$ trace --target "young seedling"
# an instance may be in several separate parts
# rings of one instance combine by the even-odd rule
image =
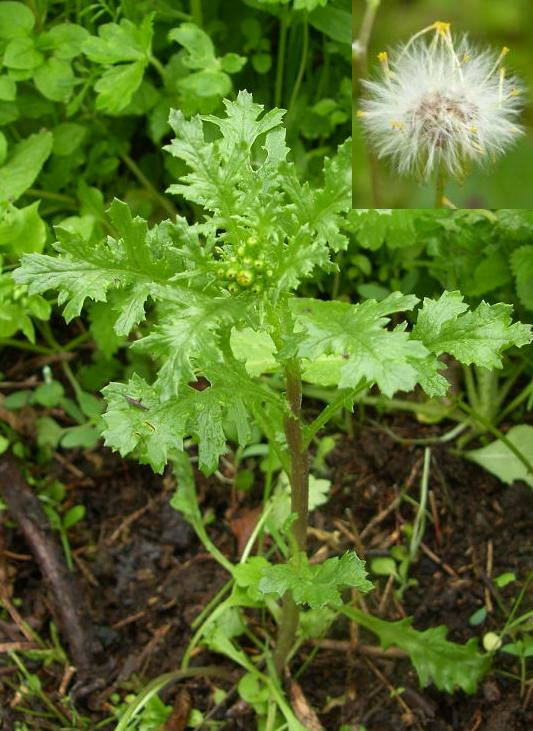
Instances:
[[[166,149],[190,169],[169,191],[186,199],[203,217],[191,223],[180,217],[149,228],[144,220],[131,217],[128,206],[115,199],[109,212],[116,234],[95,247],[67,228],[57,227],[56,256],[29,254],[14,275],[16,281],[29,285],[30,295],[58,288],[67,321],[79,315],[87,298],[102,302],[113,291],[115,331],[125,336],[145,320],[145,304],[151,299],[151,327],[130,347],[152,355],[159,368],[153,384],[135,374],[128,383],[111,383],[103,390],[106,401],[104,442],[124,456],[131,454],[160,473],[173,461],[179,485],[174,503],[198,529],[203,542],[209,541],[195,498],[192,470],[183,445],[196,444],[199,468],[206,474],[214,473],[232,435],[241,446],[250,441],[252,423],[259,426],[289,479],[291,494],[291,516],[277,530],[289,549],[286,562],[271,563],[263,556],[249,556],[236,565],[208,544],[234,581],[231,596],[208,617],[204,634],[210,644],[246,669],[243,694],[250,683],[267,691],[291,729],[301,728],[284,698],[278,682],[294,646],[300,618],[343,612],[378,634],[384,644],[399,643],[411,652],[422,682],[432,679],[442,688],[461,687],[471,692],[488,665],[473,643],[463,646],[446,642],[444,627],[419,634],[406,623],[386,623],[343,603],[342,590],[350,586],[364,593],[371,589],[362,561],[352,551],[319,564],[310,563],[306,550],[309,490],[309,451],[314,439],[341,407],[352,407],[358,395],[374,386],[388,396],[420,386],[430,396],[443,396],[448,388],[439,356],[447,352],[462,362],[500,368],[502,352],[512,345],[520,346],[532,340],[529,326],[511,322],[511,306],[482,304],[470,311],[459,292],[444,292],[438,300],[424,299],[411,327],[399,313],[410,313],[420,304],[417,297],[394,292],[381,301],[353,303],[297,297],[298,285],[318,269],[333,271],[331,254],[347,247],[344,217],[350,206],[350,142],[343,143],[334,158],[325,160],[323,186],[317,189],[300,180],[285,144],[282,110],[264,111],[247,92],[240,92],[235,101],[225,101],[226,116],[197,116],[187,121],[179,110],[171,112],[170,122],[176,137]],[[234,641],[243,630],[242,607],[267,607],[278,624],[273,651],[258,641],[266,670],[261,669]],[[334,396],[313,420],[308,420],[302,409],[302,382],[336,388]],[[202,391],[192,386],[201,376],[207,385]],[[427,650],[420,665],[420,647]]]

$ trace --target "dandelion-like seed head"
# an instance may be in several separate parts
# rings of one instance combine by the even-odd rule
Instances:
[[[358,114],[369,137],[380,157],[390,158],[400,174],[413,174],[426,179],[437,170],[458,178],[462,177],[467,166],[474,162],[496,157],[512,145],[523,129],[515,122],[520,112],[522,87],[519,81],[501,65],[509,50],[505,46],[499,55],[475,49],[465,35],[457,41],[452,37],[449,23],[438,21],[413,36],[405,45],[389,55],[385,52],[378,54],[382,77],[378,80],[364,82],[367,92]],[[427,34],[432,32],[433,36],[428,43]]]

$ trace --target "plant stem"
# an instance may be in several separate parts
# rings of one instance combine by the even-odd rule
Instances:
[[[154,56],[150,54],[149,60],[150,64],[154,67],[162,79],[163,83],[165,83],[165,69],[161,62]]]
[[[190,0],[190,13],[192,17],[193,22],[200,27],[204,26],[203,25],[203,21],[202,0]]]
[[[283,82],[287,35],[289,24],[289,18],[286,7],[282,12],[280,20],[280,29],[278,45],[278,50],[276,76],[275,86],[274,103],[274,107],[280,107],[282,102]]]
[[[366,0],[366,7],[359,34],[352,47],[352,96],[354,103],[358,96],[357,92],[361,79],[368,77],[368,47],[377,12],[380,4],[380,0]],[[377,158],[372,150],[368,147],[367,157],[369,166],[374,207],[379,208],[381,204],[381,192],[379,174],[379,167]],[[359,207],[354,197],[353,202],[353,207]]]
[[[308,59],[309,33],[309,25],[306,13],[303,22],[303,43],[301,60],[297,76],[293,88],[289,105],[289,112],[292,110],[296,102],[304,75]]]
[[[303,428],[301,415],[302,383],[299,363],[295,358],[286,363],[285,369],[286,387],[286,395],[289,407],[289,413],[285,419],[285,431],[290,459],[291,512],[298,515],[291,528],[295,540],[291,542],[291,555],[296,551],[305,552],[307,535],[309,480],[307,451],[304,445]],[[299,619],[299,610],[290,592],[287,592],[283,598],[282,611],[278,636],[274,653],[274,666],[277,674],[281,675],[291,648],[294,642]]]
[[[435,203],[434,208],[444,208],[444,192],[446,181],[446,174],[442,163],[439,167],[437,175],[436,186]]]
[[[160,194],[154,186],[130,156],[126,153],[120,151],[119,155],[124,163],[144,187],[168,214],[173,218],[177,215],[177,211],[172,202],[164,196]]]

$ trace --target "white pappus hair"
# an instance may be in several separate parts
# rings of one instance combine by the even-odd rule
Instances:
[[[495,157],[505,151],[524,130],[515,122],[522,106],[521,100],[522,86],[516,77],[509,75],[501,64],[509,49],[504,47],[499,55],[487,50],[478,51],[464,35],[457,41],[452,38],[450,24],[438,21],[413,36],[406,44],[392,53],[390,62],[386,52],[378,54],[383,76],[378,80],[363,82],[367,92],[358,113],[370,141],[381,158],[389,158],[400,174],[412,174],[427,180],[436,170],[461,179],[470,163]],[[429,43],[424,36],[433,29],[435,33]]]

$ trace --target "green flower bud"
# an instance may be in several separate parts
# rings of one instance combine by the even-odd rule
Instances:
[[[257,237],[254,235],[250,235],[247,240],[247,244],[250,246],[255,246],[257,243]]]
[[[265,273],[268,278],[271,278],[273,275],[273,270],[269,268],[270,269],[267,269]]]
[[[254,278],[253,273],[247,270],[241,270],[237,275],[237,281],[240,286],[244,287],[248,287],[252,283]]]
[[[237,253],[239,257],[243,257],[245,255],[246,251],[246,247],[242,245],[240,245],[237,249]]]
[[[242,259],[242,266],[249,268],[253,265],[253,262],[251,258],[247,257],[246,257]]]
[[[500,637],[496,633],[492,632],[487,632],[483,637],[483,645],[484,649],[488,652],[493,652],[498,650],[502,645],[502,641]]]
[[[258,271],[262,271],[264,269],[265,263],[263,259],[256,259],[253,264],[254,269]]]
[[[239,287],[234,283],[230,283],[227,288],[229,293],[232,294],[237,294],[239,291]]]
[[[229,267],[226,271],[226,277],[231,280],[235,279],[237,276],[238,272],[236,268],[234,267]]]
[[[226,277],[226,270],[222,267],[221,267],[217,269],[217,277],[220,279],[225,279]]]

